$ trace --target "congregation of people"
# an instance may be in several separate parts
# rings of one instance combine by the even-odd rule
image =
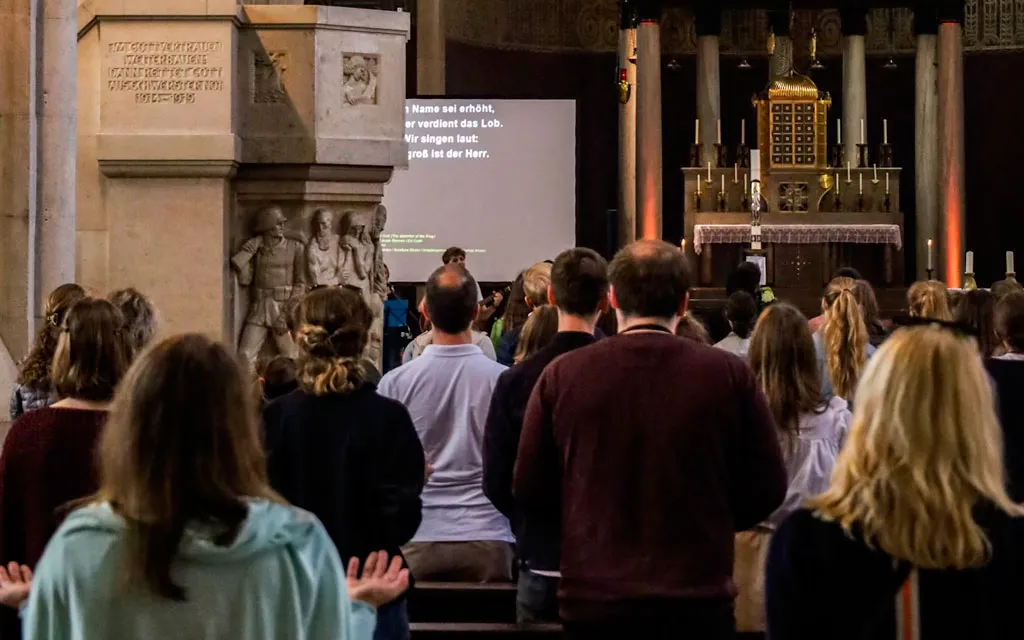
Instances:
[[[416,582],[517,583],[516,618],[522,627],[558,622],[567,638],[731,638],[741,631],[775,639],[1002,638],[1020,635],[1014,607],[1024,592],[1024,411],[1015,394],[1024,390],[1024,288],[1010,278],[986,290],[952,291],[939,281],[916,282],[907,291],[907,315],[883,319],[874,289],[855,269],[842,268],[823,291],[819,315],[809,319],[794,305],[765,294],[758,265],[745,261],[729,276],[725,309],[702,320],[691,308],[691,268],[680,249],[660,241],[638,241],[608,260],[588,248],[574,248],[523,270],[508,286],[484,296],[462,249],[450,248],[427,281],[418,309],[423,329],[402,351],[401,365],[383,373],[365,357],[375,316],[359,290],[318,286],[289,305],[288,330],[298,351],[261,360],[254,372],[226,346],[196,333],[158,339],[158,312],[144,294],[129,288],[98,298],[73,283],[55,289],[10,399],[12,425],[0,453],[0,639],[277,638],[405,640],[411,635],[407,599]]]

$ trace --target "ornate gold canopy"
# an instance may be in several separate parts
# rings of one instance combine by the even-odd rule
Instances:
[[[758,148],[762,150],[763,166],[767,168],[823,168],[827,166],[827,112],[832,103],[830,95],[826,92],[820,91],[811,79],[792,70],[773,79],[768,86],[754,101],[758,114]]]

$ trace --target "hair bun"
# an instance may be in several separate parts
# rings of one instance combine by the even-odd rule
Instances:
[[[303,324],[297,335],[300,346],[303,350],[311,355],[326,357],[334,355],[330,340],[330,336],[324,328],[315,325]]]

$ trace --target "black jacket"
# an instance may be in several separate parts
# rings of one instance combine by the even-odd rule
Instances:
[[[594,343],[594,336],[579,332],[563,332],[557,334],[552,343],[523,362],[501,374],[494,390],[484,435],[484,492],[499,511],[509,518],[515,532],[519,554],[531,569],[555,571],[559,570],[560,512],[523,514],[516,506],[512,492],[513,472],[516,460],[526,407],[533,388],[548,364],[563,354]],[[556,486],[550,489],[556,493],[561,489]]]
[[[1005,459],[1010,496],[1015,501],[1024,501],[1024,403],[1020,398],[1024,393],[1024,361],[996,359],[988,359],[985,364],[995,388],[997,405],[1003,430]]]
[[[369,552],[383,549],[394,555],[413,537],[421,522],[421,493],[424,483],[424,453],[408,411],[399,403],[378,395],[373,386],[368,384],[347,395],[309,396],[299,390],[277,399],[264,409],[263,418],[268,455],[268,471],[272,487],[295,506],[308,510],[319,518],[334,542],[343,561],[355,556],[364,559]]]

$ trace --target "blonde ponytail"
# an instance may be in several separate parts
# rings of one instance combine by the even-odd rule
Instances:
[[[947,288],[942,282],[931,280],[915,282],[909,289],[907,293],[909,312],[910,316],[950,322],[953,318],[949,303]]]
[[[856,282],[849,278],[835,278],[829,285],[825,295],[826,311],[826,322],[823,331],[826,370],[836,395],[848,400],[852,399],[858,381],[867,359],[868,332],[862,311],[855,297]]]

